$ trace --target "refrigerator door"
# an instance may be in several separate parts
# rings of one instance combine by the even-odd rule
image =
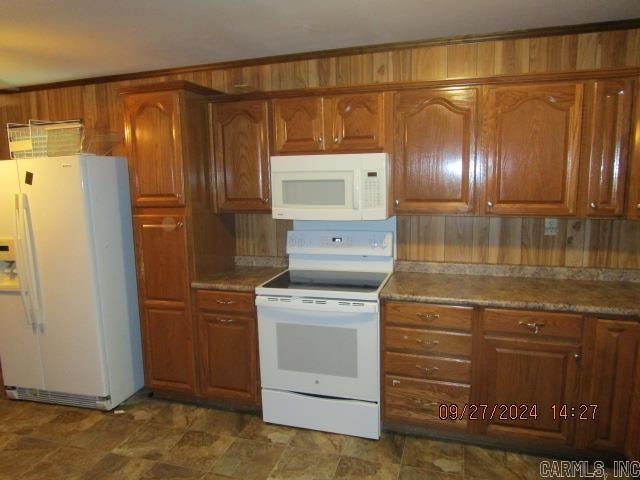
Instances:
[[[10,386],[39,389],[44,388],[44,379],[40,356],[37,332],[27,316],[24,302],[28,303],[27,282],[23,282],[22,272],[26,272],[26,266],[17,258],[18,280],[22,291],[0,291],[0,357],[5,385]],[[17,240],[16,229],[16,195],[19,191],[18,177],[16,162],[12,160],[0,161],[0,237],[8,237]]]
[[[38,324],[40,345],[46,391],[101,397],[109,394],[100,328],[94,255],[92,245],[89,209],[87,205],[86,182],[83,156],[18,159],[20,187],[25,205],[24,220],[31,239],[30,252],[33,261],[42,309]]]

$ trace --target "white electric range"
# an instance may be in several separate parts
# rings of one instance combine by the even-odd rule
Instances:
[[[380,318],[379,293],[393,271],[394,247],[394,233],[386,231],[301,231],[288,231],[287,247],[290,269],[255,289],[258,320],[263,417],[266,422],[378,439],[380,434]]]

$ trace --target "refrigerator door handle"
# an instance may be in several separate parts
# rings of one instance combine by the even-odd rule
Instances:
[[[16,249],[17,263],[19,271],[19,277],[20,293],[24,309],[25,309],[28,324],[34,325],[35,323],[30,295],[29,278],[27,264],[24,251],[23,238],[23,231],[21,209],[21,194],[15,193],[15,205],[14,212],[16,232]]]
[[[39,326],[43,324],[39,287],[35,255],[33,249],[33,244],[31,236],[32,231],[28,197],[25,193],[22,193],[19,203],[19,213],[21,220],[22,232],[22,241],[20,242],[24,249],[26,259],[25,263],[27,267],[28,271],[29,294],[32,316],[32,322]]]

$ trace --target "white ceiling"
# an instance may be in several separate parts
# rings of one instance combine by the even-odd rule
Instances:
[[[309,51],[469,34],[475,34],[636,18],[640,17],[640,0],[145,0],[5,0],[0,17],[0,89],[66,80]]]

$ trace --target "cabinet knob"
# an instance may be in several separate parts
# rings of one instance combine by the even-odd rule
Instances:
[[[396,199],[394,202],[397,207],[400,203],[399,200]]]
[[[637,204],[636,205],[636,209],[640,210],[640,203],[639,203]]]
[[[491,208],[492,206],[493,208],[493,203],[492,201],[488,201],[487,203],[487,207]]]
[[[180,229],[184,227],[184,222],[180,221],[178,223],[177,221],[175,228],[176,230]]]
[[[334,137],[334,139],[333,139],[335,144],[339,143],[339,139],[338,137]]]
[[[573,356],[577,363],[580,363],[582,358],[582,355],[577,353],[573,355]]]
[[[262,199],[263,203],[268,204],[270,199],[268,196]]]
[[[591,209],[596,210],[598,207],[597,203],[595,202],[591,202],[589,205]]]
[[[317,139],[318,144],[322,144],[323,140],[323,137],[322,136],[318,136]]]

